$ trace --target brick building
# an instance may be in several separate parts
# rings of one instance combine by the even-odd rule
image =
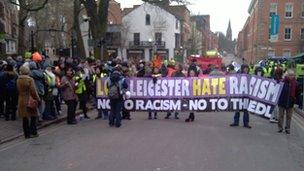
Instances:
[[[210,28],[210,15],[194,15],[196,16],[191,16],[191,21],[196,23],[197,28],[202,32],[202,49],[203,55],[206,51],[218,49],[218,40],[219,40],[217,35],[212,32]]]
[[[4,56],[9,55],[16,54],[17,48],[17,41],[18,31],[17,24],[16,24],[18,20],[18,10],[16,6],[11,4],[6,1],[0,1],[0,53]]]
[[[288,57],[292,56],[304,51],[304,0],[252,0],[248,10],[249,16],[241,32],[239,32],[238,39],[237,50],[238,56],[244,58],[245,62],[252,63],[270,56],[274,56],[279,57],[281,56]],[[277,41],[272,42],[269,40],[270,36],[269,30],[271,21],[271,16],[276,13],[280,19],[280,25],[279,30],[278,37]]]

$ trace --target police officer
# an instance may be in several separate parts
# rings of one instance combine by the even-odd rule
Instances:
[[[87,105],[86,107],[87,101],[87,88],[85,84],[85,76],[84,76],[82,68],[78,67],[77,70],[77,72],[74,78],[75,82],[76,82],[75,84],[76,88],[75,92],[77,95],[78,96],[80,109],[83,111],[84,117],[85,119],[89,119],[89,117],[87,115]]]

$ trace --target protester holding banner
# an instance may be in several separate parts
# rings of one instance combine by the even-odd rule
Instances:
[[[280,83],[282,80],[283,74],[284,72],[281,66],[279,65],[278,65],[275,70],[274,73],[274,81],[275,79],[277,83]],[[278,118],[279,110],[278,106],[277,107],[276,105],[271,113],[270,122],[273,123],[278,123]]]
[[[153,68],[153,72],[150,77],[153,79],[153,83],[156,84],[159,77],[160,79],[162,75],[160,72],[159,68],[155,67]],[[152,118],[152,112],[153,111],[149,110],[149,114],[148,119],[151,120]],[[157,113],[158,112],[154,111],[154,119],[157,119]],[[149,77],[148,74],[147,77]]]
[[[130,78],[129,67],[127,62],[125,62],[121,64],[122,70],[122,74],[125,79],[127,79],[129,76]],[[123,106],[122,115],[122,119],[127,120],[131,120],[131,118],[130,111],[126,110],[124,104]]]
[[[123,95],[127,88],[128,88],[128,84],[127,84],[125,79],[122,75],[120,69],[121,68],[116,67],[114,70],[114,71],[109,78],[107,83],[108,91],[108,97],[110,100],[110,104],[111,110],[109,118],[109,124],[111,127],[115,125],[117,128],[121,126],[121,113],[123,108],[124,102]]]
[[[183,73],[183,68],[181,64],[177,64],[175,67],[175,71],[172,75],[172,77],[185,77],[185,75]],[[169,119],[171,115],[171,112],[167,112],[167,117],[166,115],[165,119]],[[176,112],[175,113],[175,119],[179,119],[178,114],[180,113]]]
[[[188,118],[184,121],[187,122],[194,122],[195,118],[194,112],[192,111],[191,111]],[[192,69],[191,70],[190,68],[188,77],[197,77],[198,76],[196,70]]]
[[[279,118],[278,123],[279,133],[283,132],[283,127],[284,117],[286,114],[286,119],[285,130],[286,134],[290,134],[290,127],[293,111],[293,107],[296,101],[296,82],[295,75],[294,71],[288,69],[284,76],[283,80],[284,84],[283,88],[279,101]]]
[[[249,128],[250,130],[251,126],[249,124],[249,113],[246,108],[245,110],[244,108],[243,123],[245,128]],[[240,112],[241,111],[237,111],[234,116],[234,121],[230,126],[232,127],[239,126]],[[241,67],[241,74],[249,74],[249,66],[244,64]]]

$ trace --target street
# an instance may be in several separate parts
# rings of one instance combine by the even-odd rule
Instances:
[[[132,113],[132,121],[123,121],[122,128],[110,128],[105,120],[85,120],[74,126],[69,126],[63,123],[49,127],[41,131],[39,138],[26,140],[22,138],[7,144],[0,146],[0,170],[7,171],[30,170],[39,171],[80,170],[127,171],[139,171],[143,170],[152,171],[174,171],[187,170],[216,171],[229,170],[244,171],[254,171],[259,170],[263,171],[282,170],[299,171],[304,170],[304,122],[298,116],[294,116],[290,135],[277,133],[277,124],[271,124],[265,119],[251,115],[250,122],[252,129],[248,129],[241,127],[234,128],[228,127],[233,117],[233,113],[201,113],[196,115],[195,123],[184,123],[187,114],[182,114],[180,120],[171,119],[167,120],[163,119],[164,114],[160,114],[158,120],[147,120],[147,113]],[[89,113],[92,118],[96,116],[96,111]]]

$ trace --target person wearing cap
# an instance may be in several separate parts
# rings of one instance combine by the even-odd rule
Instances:
[[[293,108],[296,101],[296,90],[297,82],[296,84],[295,74],[293,70],[289,69],[284,75],[283,77],[283,81],[282,81],[284,84],[281,95],[280,96],[278,106],[279,106],[279,110],[278,129],[279,129],[278,132],[281,133],[283,132],[283,125],[285,114],[286,116],[285,130],[286,134],[290,134],[290,128],[293,111]]]
[[[242,125],[246,128],[250,129],[252,128],[249,124],[249,111],[248,113],[247,109],[243,109],[244,113],[243,118],[243,124],[245,125]],[[231,124],[230,125],[231,127],[235,127],[239,126],[240,113],[240,109],[239,111],[235,112],[234,118],[234,122]],[[249,74],[249,66],[244,64],[241,67],[241,74]]]
[[[7,65],[4,75],[4,92],[1,96],[5,96],[5,101],[6,105],[5,110],[5,120],[7,121],[12,120],[12,121],[16,120],[17,102],[18,101],[17,86],[16,84],[18,76],[14,69],[13,65],[9,64],[10,65]]]
[[[38,113],[37,109],[31,109],[27,107],[30,96],[35,100],[40,103],[40,99],[36,90],[34,80],[29,76],[30,72],[29,68],[27,67],[22,66],[21,68],[20,66],[20,76],[19,76],[17,81],[18,97],[18,115],[22,118],[24,135],[26,139],[31,138],[37,137],[38,136],[36,124]]]

